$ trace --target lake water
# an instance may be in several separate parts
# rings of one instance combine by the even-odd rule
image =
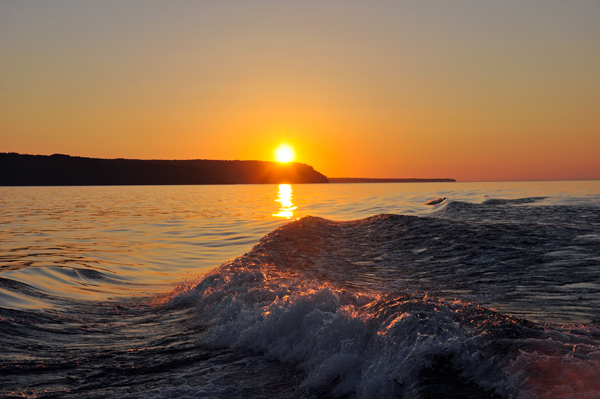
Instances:
[[[600,181],[578,182],[540,182],[282,185],[89,187],[0,187],[0,347],[0,395],[19,397],[245,397],[560,398],[600,398]],[[433,206],[424,203],[446,198]]]

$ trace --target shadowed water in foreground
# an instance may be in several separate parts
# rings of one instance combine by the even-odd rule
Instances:
[[[250,251],[202,276],[188,279],[171,289],[150,295],[143,293],[112,299],[85,300],[53,294],[11,278],[2,278],[3,292],[47,305],[45,309],[0,307],[0,340],[4,349],[0,357],[0,393],[8,397],[184,397],[245,398],[250,397],[321,398],[596,398],[600,393],[599,265],[600,205],[591,201],[553,203],[542,196],[511,199],[489,198],[478,204],[449,199],[435,206],[433,211],[419,216],[387,214],[343,222],[308,216],[285,224],[266,235]],[[98,282],[106,274],[92,269],[79,277]],[[102,283],[109,287],[124,284],[108,280]],[[125,284],[139,284],[129,277]]]

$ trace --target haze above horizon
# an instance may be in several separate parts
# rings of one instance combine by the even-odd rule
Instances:
[[[84,1],[18,2],[0,0],[0,152],[49,155],[59,153],[85,157],[155,159],[252,159],[273,161],[275,147],[286,143],[295,153],[295,161],[309,164],[324,175],[375,178],[417,177],[424,178],[449,177],[464,181],[600,179],[600,23],[600,1],[473,2],[344,2],[288,1],[232,2]]]

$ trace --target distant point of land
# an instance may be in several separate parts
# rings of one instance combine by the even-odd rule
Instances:
[[[93,185],[185,185],[208,184],[269,184],[328,183],[328,179],[308,165],[296,162],[284,163],[261,161],[217,160],[158,160],[112,159],[89,158],[57,154],[49,156],[39,155],[26,155],[15,153],[0,153],[0,186],[70,186]]]
[[[432,182],[456,182],[456,179],[446,178],[430,178],[432,179],[424,178],[333,178],[329,177],[328,179],[330,183],[409,183]]]

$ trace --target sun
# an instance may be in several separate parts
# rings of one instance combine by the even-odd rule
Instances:
[[[293,148],[287,145],[280,145],[275,151],[275,158],[277,162],[283,163],[287,163],[293,161],[295,157],[295,154]]]

